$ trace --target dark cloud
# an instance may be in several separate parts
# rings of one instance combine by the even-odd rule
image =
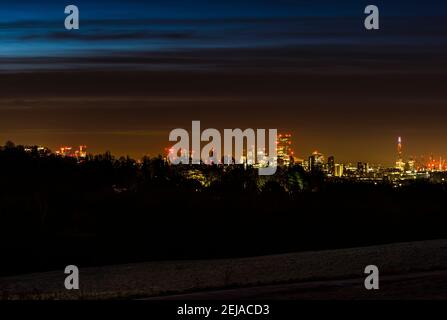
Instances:
[[[20,40],[37,40],[41,39],[50,40],[59,40],[96,41],[132,40],[143,40],[166,39],[172,40],[191,39],[195,37],[195,33],[179,32],[155,32],[146,31],[142,32],[120,32],[116,33],[112,32],[98,32],[84,33],[62,32],[56,32],[45,34],[28,34],[21,37]]]
[[[156,51],[102,50],[92,51],[87,55],[71,55],[56,57],[32,57],[0,58],[0,62],[5,66],[12,66],[7,70],[9,74],[15,70],[37,69],[42,70],[74,70],[81,69],[101,71],[107,71],[128,69],[143,71],[166,70],[240,72],[261,72],[270,73],[275,72],[313,74],[391,74],[395,73],[406,74],[431,73],[436,74],[447,71],[447,46],[431,46],[423,47],[391,45],[386,46],[324,45],[246,48],[196,49],[179,49],[170,51],[154,50]]]

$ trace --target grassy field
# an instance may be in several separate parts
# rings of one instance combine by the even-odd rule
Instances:
[[[447,270],[447,240],[434,240],[430,241],[403,243],[368,247],[323,251],[294,253],[278,255],[233,259],[185,261],[168,261],[86,268],[80,267],[80,290],[69,291],[64,288],[65,270],[0,278],[0,298],[5,299],[125,299],[151,297],[220,288],[235,288],[284,283],[297,283],[306,281],[357,278],[364,277],[364,267],[371,264],[379,266],[381,275],[396,275],[417,272],[437,270]]]

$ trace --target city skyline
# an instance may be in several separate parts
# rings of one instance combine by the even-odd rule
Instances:
[[[346,160],[337,156],[337,153],[328,153],[314,148],[312,152],[304,153],[298,153],[294,151],[296,144],[292,133],[285,133],[279,132],[277,140],[277,152],[278,164],[287,166],[292,163],[298,163],[302,165],[307,162],[310,156],[317,154],[327,161],[328,166],[332,160],[333,164],[354,165],[361,163],[374,167],[391,168],[399,168],[403,171],[406,164],[410,163],[417,168],[426,169],[445,170],[447,162],[446,157],[439,153],[434,153],[423,155],[415,155],[407,153],[405,143],[400,135],[397,139],[397,143],[395,149],[394,159],[391,159],[386,162],[378,163],[372,162],[367,159],[355,160],[350,159]],[[46,145],[38,144],[17,144],[24,146],[25,150],[32,151],[31,147],[35,146],[47,152],[50,151],[59,156],[78,157],[84,158],[89,154],[94,155],[109,152],[117,158],[129,156],[137,161],[146,156],[161,156],[166,157],[170,151],[170,147],[166,147],[158,153],[151,155],[146,153],[141,157],[133,157],[128,154],[117,154],[110,150],[106,150],[103,152],[87,151],[88,147],[83,144],[73,147],[67,144],[53,148]],[[247,146],[244,142],[244,152],[243,156],[247,158]],[[202,147],[207,142],[202,142]],[[191,148],[190,153],[194,152]],[[15,142],[8,140],[8,142]]]

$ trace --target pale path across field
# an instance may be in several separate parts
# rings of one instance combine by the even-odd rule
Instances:
[[[404,299],[443,300],[447,300],[447,270],[441,270],[439,271],[434,271],[404,274],[405,275],[387,275],[380,277],[380,286],[379,290],[366,290],[364,286],[364,278],[318,281],[301,282],[288,284],[269,285],[232,289],[213,290],[193,293],[171,295],[149,298],[144,300],[151,300],[164,301],[168,300],[183,301],[220,300],[232,301],[235,300],[357,300],[359,299],[364,300],[377,299],[381,300]]]

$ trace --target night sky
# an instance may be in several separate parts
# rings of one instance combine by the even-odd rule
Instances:
[[[0,0],[0,142],[11,140],[19,144],[45,145],[53,149],[62,145],[88,145],[91,153],[109,150],[116,155],[128,154],[136,158],[161,153],[168,143],[169,131],[178,127],[189,128],[192,120],[200,120],[204,128],[275,128],[293,133],[295,152],[303,158],[316,149],[341,161],[364,161],[388,164],[395,162],[395,144],[398,136],[403,136],[406,156],[434,155],[447,157],[447,1],[428,0],[419,3],[406,1],[252,0],[232,0],[76,1],[8,1]],[[368,32],[363,28],[364,9],[370,3],[381,8],[381,31]],[[78,4],[81,15],[81,29],[77,31],[64,30],[64,7],[69,4]]]

